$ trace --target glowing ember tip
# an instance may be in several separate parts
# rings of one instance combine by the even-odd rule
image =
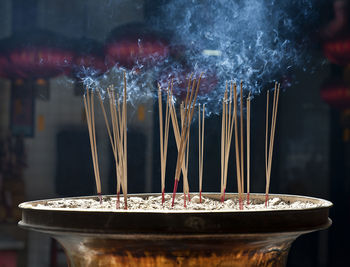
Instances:
[[[268,207],[269,203],[268,199],[268,197],[269,199],[268,194],[266,194],[265,201],[265,207]]]
[[[178,184],[178,180],[175,179],[174,187],[173,194],[172,203],[172,207],[174,207],[174,203],[176,195]]]

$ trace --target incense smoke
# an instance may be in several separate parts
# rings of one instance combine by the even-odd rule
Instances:
[[[280,81],[286,77],[292,75],[293,70],[307,65],[308,56],[307,49],[308,40],[307,35],[319,26],[314,25],[318,16],[316,2],[308,1],[240,0],[236,1],[224,0],[207,0],[203,1],[191,0],[172,0],[163,5],[156,17],[151,19],[147,22],[156,30],[170,34],[170,43],[172,48],[181,50],[184,55],[185,66],[172,58],[167,58],[161,61],[154,59],[154,65],[145,67],[140,61],[132,71],[114,67],[100,77],[89,75],[83,77],[84,85],[104,91],[107,86],[113,84],[118,90],[122,89],[122,73],[126,71],[128,83],[128,102],[137,103],[145,99],[156,98],[157,82],[161,83],[162,87],[167,87],[169,80],[174,79],[174,91],[181,91],[185,88],[178,88],[184,72],[191,73],[198,77],[200,73],[204,73],[203,82],[205,79],[215,81],[199,95],[199,103],[206,103],[208,114],[219,113],[226,81],[244,81],[244,90],[256,94],[267,88],[276,80]]]

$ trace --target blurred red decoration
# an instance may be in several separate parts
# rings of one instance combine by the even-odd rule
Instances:
[[[144,66],[153,65],[159,63],[159,61],[163,61],[169,54],[168,42],[158,33],[147,28],[142,24],[127,24],[119,27],[112,31],[105,46],[106,61],[109,67],[117,65],[131,69],[137,66],[138,63]]]
[[[349,86],[345,83],[341,81],[336,81],[334,82],[325,84],[322,89],[321,92],[321,98],[330,105],[336,108],[341,109],[345,109],[350,107],[350,90]]]
[[[348,23],[349,23],[348,14],[348,0],[337,0],[333,2],[334,15],[334,19],[324,27],[321,31],[321,36],[323,40],[323,48],[325,56],[333,63],[339,65],[346,65],[350,63],[350,39]]]
[[[74,53],[68,46],[69,41],[58,35],[47,31],[39,30],[33,31],[35,32],[16,33],[9,38],[2,40],[0,46],[1,60],[0,75],[5,78],[12,79],[23,78],[21,79],[40,78],[49,78],[57,76],[61,74],[68,74],[70,71]]]
[[[54,48],[40,47],[32,47],[30,48],[25,48],[15,49],[9,53],[9,59],[13,72],[8,76],[14,75],[15,77],[19,77],[23,78],[36,77],[47,78],[54,77],[60,74],[67,74],[69,71],[73,56],[72,52]]]
[[[350,63],[350,37],[345,37],[347,38],[341,38],[333,40],[329,40],[324,42],[323,48],[325,56],[329,59],[329,61],[335,64],[340,65],[346,65]]]
[[[333,3],[334,19],[327,24],[321,31],[321,37],[324,39],[332,39],[337,37],[346,35],[348,32],[348,21],[349,23],[348,14],[348,0],[335,0]]]

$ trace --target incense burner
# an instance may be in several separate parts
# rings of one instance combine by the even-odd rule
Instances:
[[[20,207],[22,211],[22,220],[18,223],[21,227],[49,234],[61,243],[65,250],[69,266],[285,266],[290,246],[295,239],[302,234],[327,228],[331,225],[331,221],[328,217],[329,209],[332,205],[329,201],[308,197],[289,195],[275,195],[271,194],[270,197],[279,197],[286,202],[305,201],[316,204],[311,208],[278,210],[267,209],[257,210],[217,210],[213,211],[201,210],[155,210],[151,211],[139,210],[119,210],[107,211],[60,208],[42,208],[46,200],[22,203]],[[220,200],[220,194],[212,193],[202,195],[207,197]],[[251,200],[265,198],[264,194],[251,194]],[[226,194],[226,198],[233,198],[238,194]],[[144,197],[150,195],[144,194],[138,194],[133,196]],[[77,199],[85,199],[93,197],[82,197]]]

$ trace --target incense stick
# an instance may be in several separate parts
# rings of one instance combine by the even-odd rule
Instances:
[[[177,116],[175,110],[175,108],[173,104],[171,104],[171,115],[175,138],[178,151],[180,150],[181,136],[182,130],[183,132],[184,122],[184,117],[186,112],[184,107],[184,103],[182,102],[180,106],[180,121],[181,131],[180,133],[180,128],[178,124]],[[186,152],[184,156],[185,158],[183,162],[181,168],[183,176],[183,181],[184,203],[184,207],[186,207],[186,195],[188,195],[190,201],[189,187],[188,182],[188,165],[189,143],[189,138],[187,141],[186,148]]]
[[[226,158],[227,150],[227,140],[228,134],[227,127],[228,129],[228,124],[227,119],[228,121],[227,112],[228,107],[227,103],[228,99],[227,98],[227,82],[223,100],[222,122],[221,145],[221,201],[223,202],[225,198],[226,183],[227,175],[226,171],[227,161],[226,162],[227,156]]]
[[[167,95],[166,110],[164,126],[164,134],[163,131],[163,120],[162,99],[162,95],[161,90],[162,90],[159,84],[158,85],[158,93],[159,113],[160,135],[160,143],[161,165],[161,184],[162,200],[162,204],[164,204],[165,198],[165,178],[166,168],[167,150],[168,144],[169,122],[169,118],[170,114],[169,109],[169,95],[170,85],[168,86]]]
[[[198,121],[199,125],[198,127],[199,133],[198,131],[199,149],[199,189],[200,203],[202,203],[202,190],[203,170],[203,161],[204,149],[203,151],[204,143],[204,132],[205,112],[205,105],[204,103],[202,110],[202,119],[201,116],[201,108],[199,104],[198,113]]]
[[[225,155],[225,117],[225,97],[222,102],[222,117],[221,136],[221,196],[222,202],[224,199],[224,173],[225,159],[224,155]]]
[[[271,172],[273,149],[275,132],[277,116],[278,104],[279,94],[280,88],[280,84],[278,84],[278,86],[276,81],[275,86],[272,108],[272,116],[270,129],[269,144],[269,148],[267,144],[268,142],[268,109],[268,105],[269,93],[267,93],[267,100],[266,121],[266,132],[265,149],[265,153],[266,175],[266,188],[265,195],[266,193],[265,204],[266,208],[268,205],[268,197],[270,182]]]
[[[239,198],[240,209],[243,209],[242,202],[242,179],[240,166],[240,157],[238,139],[238,132],[237,109],[237,90],[235,85],[234,90],[234,106],[235,128],[235,142],[236,162],[236,169],[237,179],[237,183]]]
[[[112,124],[113,136],[113,143],[112,147],[114,147],[114,156],[116,168],[117,184],[117,195],[116,208],[119,209],[120,197],[120,188],[122,187],[123,193],[125,189],[124,186],[124,182],[122,179],[123,175],[123,164],[122,160],[123,160],[122,138],[121,130],[122,128],[120,117],[120,110],[119,106],[120,106],[119,96],[117,93],[117,100],[115,100],[115,93],[111,89],[107,89],[110,99],[109,101]]]
[[[94,112],[94,102],[93,93],[89,94],[89,89],[87,89],[86,94],[85,96],[84,94],[84,104],[86,115],[86,116],[88,127],[90,142],[91,152],[92,156],[95,179],[98,197],[99,197],[100,203],[102,203],[101,186],[100,176],[98,162],[97,150],[96,139]]]
[[[243,83],[241,80],[240,87],[240,150],[240,159],[241,167],[240,171],[241,181],[241,193],[244,193],[244,137],[243,132],[244,134],[243,123]],[[242,201],[242,199],[239,200]]]
[[[123,135],[124,147],[123,146],[124,151],[123,156],[124,156],[123,160],[124,174],[124,187],[123,191],[124,197],[125,209],[127,209],[127,108],[126,104],[127,96],[127,89],[126,78],[126,74],[124,71],[124,88],[123,107],[123,125],[124,137]]]
[[[124,208],[127,209],[127,113],[126,100],[127,90],[126,79],[126,75],[124,72],[123,104],[121,108],[119,93],[116,97],[114,92],[111,87],[108,87],[107,90],[109,98],[109,102],[110,114],[112,126],[112,131],[111,131],[102,99],[101,94],[100,95],[100,103],[102,110],[110,141],[115,161],[117,182],[117,193],[116,208],[119,209],[120,197],[120,189],[122,189],[124,197]]]
[[[221,143],[221,201],[223,202],[225,198],[226,187],[227,185],[228,166],[230,150],[231,143],[233,130],[234,120],[234,111],[232,108],[232,91],[234,86],[231,81],[230,88],[228,97],[228,87],[226,83],[226,87],[223,100],[222,124]],[[233,109],[236,107],[233,104]]]
[[[246,116],[247,122],[247,203],[249,206],[250,202],[249,200],[250,194],[250,106],[251,102],[250,97],[250,92],[247,99],[246,109],[247,107],[247,112]]]

